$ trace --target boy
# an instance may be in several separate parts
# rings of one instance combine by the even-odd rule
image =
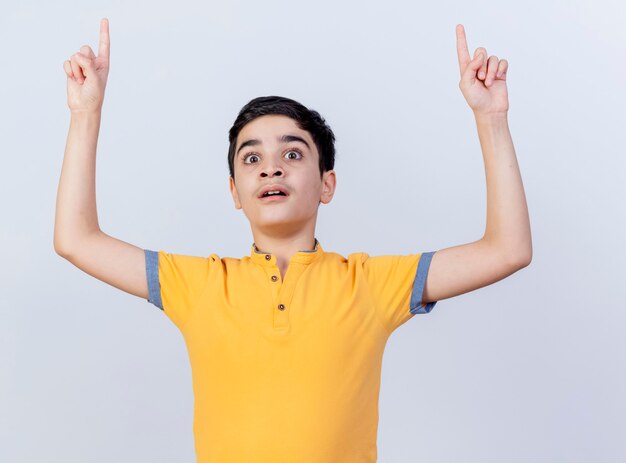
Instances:
[[[196,257],[142,249],[106,235],[98,226],[95,199],[95,153],[109,60],[108,20],[102,19],[98,57],[85,45],[63,65],[68,77],[68,98],[71,120],[57,201],[54,243],[56,252],[84,271],[120,289],[143,298],[162,309],[184,335],[193,372],[195,448],[198,462],[376,462],[377,409],[383,348],[391,333],[415,314],[430,312],[437,302],[493,283],[530,264],[532,250],[529,222],[524,193],[507,122],[506,61],[492,56],[486,62],[486,50],[479,48],[470,60],[462,25],[457,25],[457,46],[461,76],[460,87],[476,118],[487,176],[487,228],[479,241],[437,251],[404,255],[373,256],[360,252],[344,256],[325,250],[315,236],[318,206],[332,201],[336,183],[334,168],[334,134],[319,114],[288,98],[258,97],[243,107],[229,133],[230,189],[236,209],[242,209],[250,223],[253,236],[250,255],[239,259],[218,256]]]

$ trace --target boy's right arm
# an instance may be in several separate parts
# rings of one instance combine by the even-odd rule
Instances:
[[[109,236],[101,230],[98,223],[95,193],[96,150],[101,118],[101,112],[109,66],[109,40],[108,19],[102,19],[100,27],[100,44],[98,56],[86,45],[63,65],[68,78],[68,104],[71,114],[70,125],[57,195],[54,235],[54,248],[57,253],[85,272],[115,287],[148,300],[148,292],[144,250],[133,245]]]

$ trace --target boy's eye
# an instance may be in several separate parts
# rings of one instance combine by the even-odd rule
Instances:
[[[259,157],[255,154],[252,154],[245,156],[243,162],[249,164],[252,163],[247,161],[251,158],[257,158]]]
[[[286,154],[287,155],[289,159],[298,159],[302,157],[302,154],[297,150],[290,149]],[[296,155],[295,157],[289,156],[293,153],[297,154]]]

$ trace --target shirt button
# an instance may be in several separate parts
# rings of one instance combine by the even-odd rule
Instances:
[[[282,310],[286,309],[285,308],[284,304],[279,304],[278,307],[278,309],[282,311]]]
[[[274,282],[278,280],[277,276],[273,275],[271,277],[272,281],[274,281]]]
[[[268,254],[266,254],[265,257],[266,260],[271,260],[271,256]]]

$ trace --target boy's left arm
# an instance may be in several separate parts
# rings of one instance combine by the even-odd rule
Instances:
[[[457,49],[461,74],[459,86],[475,117],[485,168],[487,188],[487,221],[484,236],[478,241],[439,250],[433,255],[422,297],[423,303],[445,299],[483,287],[496,282],[530,264],[532,257],[532,245],[529,217],[522,180],[508,124],[508,98],[506,80],[508,62],[493,56],[486,60],[487,53],[485,48],[477,48],[472,60],[469,55],[463,25],[456,25]]]

